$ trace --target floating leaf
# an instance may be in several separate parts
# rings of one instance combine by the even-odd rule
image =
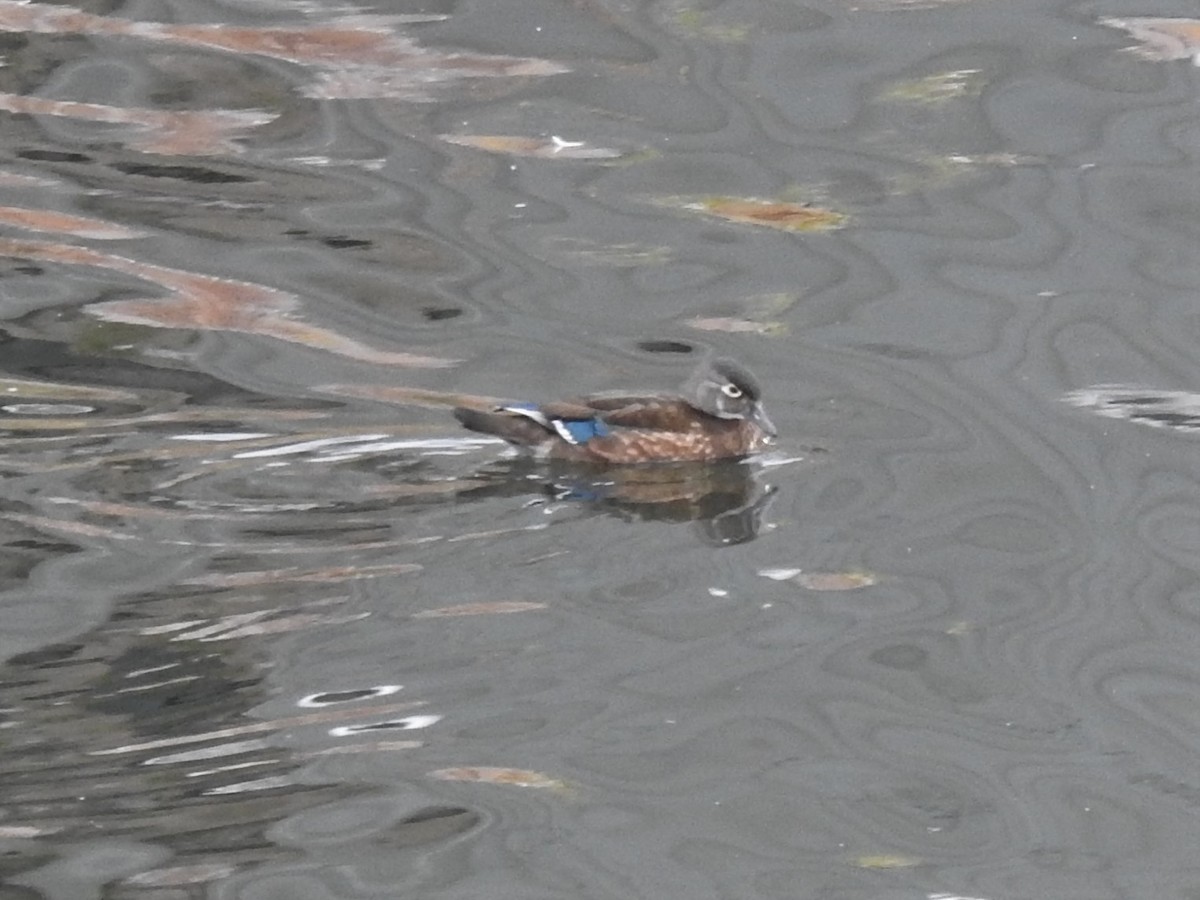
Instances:
[[[222,278],[155,265],[82,247],[37,241],[0,240],[0,255],[48,262],[92,266],[139,277],[155,283],[171,292],[164,298],[115,300],[89,304],[84,310],[106,321],[154,327],[231,331],[267,336],[368,362],[417,367],[443,367],[455,364],[455,360],[398,352],[376,350],[330,330],[299,321],[294,314],[300,300],[295,295],[255,283]]]
[[[547,608],[547,604],[543,603],[523,601],[493,601],[458,605],[424,610],[413,614],[411,618],[432,618],[514,613]]]
[[[565,140],[555,135],[545,138],[498,135],[462,135],[442,134],[441,139],[450,143],[502,154],[537,158],[570,160],[611,159],[621,157],[621,152],[615,149],[589,146],[586,142]]]
[[[786,332],[786,326],[779,322],[761,322],[733,317],[700,317],[686,320],[684,324],[699,330],[733,333],[748,333],[776,335]]]
[[[702,212],[735,222],[762,226],[788,231],[807,232],[826,231],[843,227],[848,219],[845,215],[821,207],[784,201],[718,196],[699,200],[681,201],[679,205],[686,209]]]
[[[52,211],[14,207],[0,207],[0,224],[11,225],[29,230],[55,233],[96,240],[126,239],[142,236],[143,233],[114,223]]]
[[[876,577],[870,573],[858,571],[844,572],[806,572],[799,568],[780,568],[759,569],[758,575],[777,581],[792,581],[807,589],[815,591],[837,591],[854,590],[878,583]]]
[[[1166,61],[1190,58],[1200,66],[1200,20],[1183,18],[1164,18],[1148,17],[1118,18],[1106,17],[1099,20],[1101,24],[1126,31],[1142,44],[1131,50],[1144,58],[1159,61]]]
[[[144,131],[120,135],[134,150],[167,155],[206,155],[240,153],[240,146],[229,138],[232,133],[271,122],[278,114],[253,110],[172,111],[117,107],[91,103],[64,101],[0,92],[0,111],[60,117],[86,121],[140,126]]]
[[[806,573],[802,572],[797,575],[795,579],[801,586],[814,591],[841,591],[854,590],[873,585],[877,583],[876,577],[866,572],[820,572]]]
[[[399,23],[441,21],[444,15],[377,16],[349,15],[310,25],[272,28],[234,27],[223,24],[177,24],[140,21],[92,14],[77,8],[20,0],[0,0],[0,31],[119,36],[140,38],[170,45],[268,57],[318,69],[317,84],[304,92],[321,98],[390,97],[427,100],[429,84],[466,78],[540,76],[569,71],[565,66],[540,59],[431,50],[394,31]]]
[[[868,869],[884,869],[909,868],[921,865],[922,861],[919,858],[890,854],[860,856],[854,861],[857,866]]]
[[[523,787],[565,789],[564,782],[534,771],[508,768],[490,767],[459,767],[436,770],[429,773],[429,777],[447,781],[476,782]]]

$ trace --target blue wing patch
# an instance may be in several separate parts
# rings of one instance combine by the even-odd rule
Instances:
[[[609,427],[600,417],[585,419],[573,419],[553,418],[549,416],[534,403],[513,403],[498,407],[497,410],[525,417],[553,432],[572,445],[581,445],[594,438],[607,436],[612,433]]]
[[[582,420],[573,420],[553,419],[552,424],[555,431],[569,443],[576,445],[583,444],[596,437],[604,437],[612,433],[607,425],[600,417]]]

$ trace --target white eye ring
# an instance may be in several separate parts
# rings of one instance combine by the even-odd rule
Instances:
[[[734,399],[740,398],[743,394],[743,390],[736,385],[731,383],[728,383],[721,386],[721,392],[728,397]]]

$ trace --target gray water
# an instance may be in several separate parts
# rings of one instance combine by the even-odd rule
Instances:
[[[1195,13],[1192,5],[1030,0],[618,3],[613,0],[343,4],[302,2],[13,3],[0,1],[0,657],[0,898],[448,898],[1194,898],[1199,896],[1200,490],[1195,471],[1200,203],[1194,24],[1107,21]],[[548,470],[458,430],[448,407],[478,397],[548,398],[611,389],[670,389],[711,351],[737,357],[757,372],[782,440],[762,458],[728,466],[583,474]],[[780,228],[721,215],[735,200],[751,212],[815,217],[817,229]]]

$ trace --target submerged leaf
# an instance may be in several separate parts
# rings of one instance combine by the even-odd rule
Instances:
[[[521,601],[494,601],[457,605],[423,610],[413,614],[411,618],[432,618],[514,613],[547,608],[547,604],[535,602]]]
[[[555,135],[545,138],[502,135],[468,135],[444,134],[440,138],[449,143],[508,155],[552,159],[574,160],[611,159],[620,157],[622,152],[609,148],[589,146],[586,142],[565,140]]]
[[[508,768],[490,767],[459,767],[431,771],[428,776],[436,779],[448,781],[476,782],[523,787],[564,789],[566,785],[562,781],[534,771]]]
[[[702,212],[730,221],[767,227],[788,231],[826,231],[844,227],[848,216],[831,210],[811,205],[777,200],[718,196],[695,200],[683,200],[679,205],[686,209]]]
[[[926,103],[935,103],[963,97],[980,95],[984,86],[981,69],[960,69],[937,73],[920,78],[898,81],[883,90],[879,96],[882,100]]]

